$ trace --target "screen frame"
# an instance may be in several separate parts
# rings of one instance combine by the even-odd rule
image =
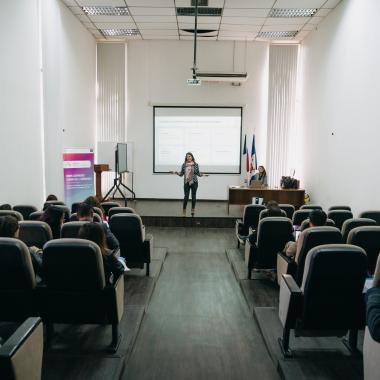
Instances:
[[[159,174],[157,175],[163,174],[163,175],[172,173],[169,171],[165,172],[161,171],[155,171],[155,128],[156,130],[155,122],[156,108],[198,108],[202,109],[206,108],[211,109],[240,109],[240,116],[241,120],[240,125],[240,153],[239,168],[239,172],[235,173],[223,172],[201,172],[206,174],[231,175],[241,175],[242,161],[242,140],[243,110],[243,106],[191,106],[173,105],[169,106],[163,105],[164,106],[158,105],[154,105],[153,108],[153,174]]]

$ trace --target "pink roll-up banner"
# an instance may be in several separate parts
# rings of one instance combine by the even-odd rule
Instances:
[[[64,177],[64,184],[65,202],[70,208],[73,202],[82,202],[89,196],[94,194],[94,154],[92,149],[65,149],[63,155]]]

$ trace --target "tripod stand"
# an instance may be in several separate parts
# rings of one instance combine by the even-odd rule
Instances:
[[[134,191],[124,184],[123,185],[122,178],[122,173],[119,172],[118,153],[116,149],[115,151],[115,177],[113,181],[113,185],[111,188],[107,193],[102,200],[103,203],[112,192],[113,192],[112,198],[113,197],[114,198],[117,191],[119,192],[123,199],[125,204],[126,207],[127,205],[127,199],[123,192],[121,190],[121,186],[132,194],[132,198],[134,201],[136,197]]]

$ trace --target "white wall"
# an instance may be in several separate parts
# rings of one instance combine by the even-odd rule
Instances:
[[[42,202],[43,196],[43,170],[41,112],[39,28],[38,0],[13,0],[11,1],[2,1],[0,7],[0,33],[2,37],[2,52],[0,62],[0,198],[0,204],[5,202],[13,204]]]
[[[265,164],[267,108],[268,65],[268,43],[246,43],[247,49],[245,54],[245,43],[223,42],[200,42],[198,50],[198,68],[203,71],[233,71],[235,63],[235,71],[247,70],[249,77],[248,81],[240,87],[216,84],[204,84],[200,87],[187,85],[186,80],[191,77],[193,46],[192,41],[130,41],[127,46],[127,140],[134,142],[134,188],[138,198],[183,198],[183,179],[175,176],[159,174],[153,174],[153,105],[192,105],[243,106],[243,139],[246,132],[250,151],[252,134],[256,133],[256,147],[260,163]],[[199,199],[227,199],[227,186],[242,183],[245,177],[244,161],[242,163],[242,175],[214,175],[207,178],[201,178],[198,193]]]
[[[301,94],[303,114],[301,119],[304,130],[303,144],[304,148],[303,167],[303,175],[306,189],[311,195],[313,202],[326,206],[334,204],[350,204],[356,213],[364,209],[375,208],[380,209],[380,179],[379,174],[380,152],[379,146],[380,136],[380,112],[379,99],[380,77],[379,71],[380,61],[378,18],[380,11],[380,4],[378,0],[357,1],[344,0],[302,44],[303,90]]]
[[[62,155],[64,148],[95,148],[96,102],[96,43],[93,37],[61,1],[57,0],[42,1],[42,22],[44,101],[44,115],[46,170],[46,193],[54,193],[62,200],[64,196]]]

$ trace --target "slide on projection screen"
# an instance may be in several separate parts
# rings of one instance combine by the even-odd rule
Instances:
[[[178,171],[184,161],[186,152],[193,152],[196,161],[200,166],[201,172],[231,174],[240,174],[242,107],[164,107],[154,106],[154,173],[165,173],[171,171]]]

